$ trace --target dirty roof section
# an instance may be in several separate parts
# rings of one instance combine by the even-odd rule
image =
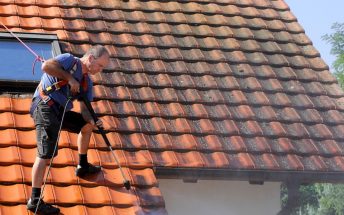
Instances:
[[[73,176],[77,158],[76,134],[62,132],[59,144],[59,154],[54,163],[45,193],[45,201],[57,204],[65,214],[166,214],[163,197],[158,186],[157,177],[173,177],[218,178],[249,180],[270,180],[283,181],[295,175],[306,180],[343,181],[344,161],[344,141],[343,92],[300,25],[283,0],[211,0],[150,1],[88,0],[84,1],[56,0],[0,0],[0,20],[13,31],[57,35],[63,52],[69,52],[79,57],[92,45],[99,44],[105,45],[111,54],[111,62],[105,72],[93,77],[95,100],[92,105],[103,121],[110,141],[134,188],[129,191],[124,190],[118,167],[112,160],[104,142],[99,134],[93,133],[89,154],[90,163],[102,165],[104,171],[96,177],[85,180]],[[34,124],[28,113],[31,98],[16,98],[3,95],[0,99],[0,171],[4,173],[0,177],[0,210],[5,214],[26,214],[25,204],[30,195],[31,171],[36,149]]]

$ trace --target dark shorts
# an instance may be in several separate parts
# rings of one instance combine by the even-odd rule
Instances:
[[[58,154],[58,150],[56,148],[55,155],[54,151],[62,117],[63,109],[60,109],[60,114],[57,114],[55,110],[42,102],[39,103],[33,113],[33,117],[35,124],[36,129],[37,149],[37,157],[44,159],[51,159],[54,153],[54,157]],[[76,112],[70,111],[66,111],[63,122],[62,129],[71,132],[76,133],[80,133],[81,129],[87,122],[83,118],[81,114]]]

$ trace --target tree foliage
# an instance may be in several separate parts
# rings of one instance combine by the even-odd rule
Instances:
[[[332,66],[334,70],[334,74],[337,78],[339,83],[342,88],[344,87],[344,23],[337,23],[337,22],[332,25],[331,29],[335,32],[331,34],[326,34],[321,38],[331,44],[332,48],[331,49],[331,54],[337,57],[336,58],[336,59]]]

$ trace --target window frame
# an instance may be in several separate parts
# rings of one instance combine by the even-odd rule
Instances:
[[[36,42],[51,43],[52,53],[53,56],[56,56],[62,53],[58,40],[57,34],[50,34],[30,33],[22,32],[18,33],[16,32],[12,32],[24,42]],[[0,80],[0,93],[20,93],[24,92],[27,93],[31,92],[33,93],[39,82],[39,80]],[[0,44],[2,40],[3,41],[16,41],[20,43],[11,33],[7,32],[0,32]],[[27,49],[24,47],[23,45],[23,49]]]

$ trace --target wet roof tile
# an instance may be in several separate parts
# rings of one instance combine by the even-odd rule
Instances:
[[[111,200],[111,204],[115,205],[113,206],[118,206],[122,208],[125,207],[130,207],[138,204],[138,200],[133,190],[127,191],[127,190],[123,188],[109,187],[108,190]]]

